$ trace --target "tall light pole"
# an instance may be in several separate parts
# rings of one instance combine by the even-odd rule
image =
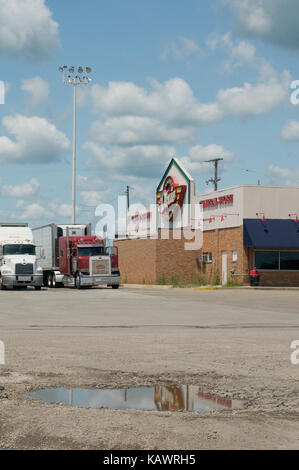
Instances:
[[[68,66],[63,66],[58,69],[63,75],[63,83],[66,85],[73,85],[73,91],[74,89],[73,98],[73,154],[72,177],[72,224],[76,224],[76,136],[77,120],[76,116],[77,86],[90,84],[92,78],[88,77],[92,70],[90,67],[86,67],[84,72],[83,66],[82,68],[81,65],[75,73],[75,66],[68,68]]]

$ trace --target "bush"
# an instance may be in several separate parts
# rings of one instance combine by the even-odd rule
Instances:
[[[158,278],[157,283],[159,285],[165,285],[167,284],[165,275],[163,274]]]

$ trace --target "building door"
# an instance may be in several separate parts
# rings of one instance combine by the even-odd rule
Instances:
[[[227,283],[227,253],[228,252],[224,251],[222,253],[222,285],[228,284]]]

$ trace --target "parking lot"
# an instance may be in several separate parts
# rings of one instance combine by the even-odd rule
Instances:
[[[273,291],[232,289],[214,290],[123,288],[117,291],[103,288],[81,290],[57,289],[0,291],[0,340],[5,343],[5,364],[0,367],[0,386],[5,387],[0,393],[0,448],[51,449],[207,449],[298,448],[299,438],[299,367],[291,364],[291,342],[299,338],[299,291]],[[206,393],[217,397],[244,400],[246,408],[202,413],[188,412],[87,409],[55,404],[45,404],[24,397],[27,392],[46,387],[84,388],[93,389],[128,388],[158,384],[196,385]]]

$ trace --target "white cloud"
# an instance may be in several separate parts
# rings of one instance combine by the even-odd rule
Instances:
[[[34,203],[22,208],[23,210],[22,214],[19,216],[21,220],[34,220],[38,219],[43,220],[52,218],[53,214],[38,203]],[[20,205],[18,205],[18,208],[20,208]]]
[[[103,203],[103,194],[100,192],[95,191],[91,190],[87,190],[89,191],[81,191],[80,193],[83,200],[83,204],[86,206],[90,207],[94,207],[98,206],[102,201]]]
[[[90,207],[95,207],[106,198],[108,193],[110,189],[108,185],[100,178],[90,178],[86,176],[78,175],[77,180],[77,189],[81,190],[80,193],[83,201],[83,205]]]
[[[62,218],[70,218],[72,214],[72,206],[65,203],[61,203],[55,200],[49,202],[47,207],[39,203],[33,203],[26,206],[24,200],[19,200],[17,203],[16,208],[22,212],[22,214],[18,216],[21,220],[32,221],[44,221],[57,220],[57,217]]]
[[[164,46],[163,51],[161,55],[161,59],[165,60],[169,58],[169,57],[173,57],[178,60],[183,60],[191,56],[200,59],[202,56],[202,52],[200,48],[197,43],[193,40],[185,37],[181,37],[176,40],[168,43]]]
[[[299,32],[298,27],[299,19],[298,0],[223,0],[233,11],[235,18],[235,23],[236,29],[240,34],[259,38],[263,40],[285,48],[294,49],[298,49],[299,41]]]
[[[89,152],[87,163],[89,167],[101,170],[102,174],[107,174],[115,180],[123,180],[129,177],[151,178],[156,176],[158,169],[177,153],[173,145],[187,144],[192,146],[196,141],[199,126],[209,125],[221,121],[230,116],[254,116],[268,112],[289,99],[289,85],[291,78],[288,72],[278,73],[265,61],[255,56],[255,50],[244,45],[237,48],[236,56],[241,57],[258,64],[259,79],[256,84],[246,83],[242,86],[219,90],[214,101],[206,103],[199,102],[188,83],[181,78],[174,78],[162,83],[151,81],[150,91],[129,82],[110,82],[107,87],[97,85],[91,86],[90,94],[94,111],[100,114],[101,119],[95,120],[90,129],[90,140],[83,144],[83,148]],[[225,151],[225,149],[208,146],[201,151],[216,153]],[[191,166],[198,165],[198,161],[188,160]],[[192,159],[192,154],[185,158]],[[226,153],[226,158],[231,154]]]
[[[207,40],[207,44],[211,49],[215,49],[220,46],[228,53],[228,59],[223,64],[225,70],[231,72],[238,67],[245,65],[256,69],[258,73],[258,79],[256,84],[252,84],[247,82],[240,86],[233,87],[229,89],[222,89],[217,93],[216,102],[225,116],[233,115],[244,116],[263,114],[273,109],[288,99],[289,95],[289,87],[292,79],[291,74],[287,71],[280,73],[273,69],[272,65],[263,58],[257,56],[255,47],[247,41],[233,41],[230,32],[222,36],[215,35]]]
[[[59,45],[59,26],[57,22],[53,20],[51,11],[45,4],[45,0],[0,0],[0,52],[20,56],[31,61],[37,61],[49,58],[53,52]]]
[[[49,207],[52,212],[52,213],[51,217],[54,218],[55,216],[64,217],[71,217],[72,215],[72,206],[65,203],[60,203],[56,201],[52,201],[49,203]]]
[[[120,145],[127,145],[186,142],[192,138],[198,126],[208,125],[218,122],[231,115],[247,116],[265,113],[271,110],[288,99],[291,79],[289,72],[277,73],[266,61],[259,61],[259,68],[260,77],[256,84],[246,83],[242,86],[219,90],[214,102],[202,103],[198,101],[189,85],[185,80],[178,78],[170,79],[164,83],[152,82],[152,88],[150,92],[132,83],[124,82],[110,82],[107,88],[97,85],[92,86],[91,95],[94,108],[106,121],[95,121],[91,129],[92,136],[100,142],[106,144],[115,142]]]
[[[216,103],[209,103],[201,104],[197,99],[188,83],[184,80],[180,78],[173,78],[163,83],[155,81],[151,81],[151,90],[149,91],[130,82],[110,82],[107,88],[96,84],[91,89],[91,96],[94,110],[106,118],[118,118],[123,116],[130,117],[143,117],[149,119],[153,119],[157,122],[162,122],[164,126],[169,125],[180,127],[192,125],[202,125],[221,120],[223,116]],[[135,126],[135,120],[131,122]]]
[[[299,186],[299,169],[295,169],[281,168],[277,166],[271,165],[268,168],[268,173],[271,185],[272,184],[278,185]]]
[[[77,188],[83,190],[97,190],[106,191],[108,188],[107,184],[101,179],[97,177],[91,179],[87,176],[79,175],[77,177]]]
[[[237,115],[242,117],[246,116],[263,114],[270,111],[288,99],[289,89],[289,85],[291,81],[291,75],[287,72],[285,72],[280,75],[275,74],[265,82],[258,83],[255,85],[246,82],[242,87],[234,87],[230,89],[225,89],[219,90],[217,97],[217,101],[225,114],[228,115]]]
[[[295,120],[288,120],[284,125],[281,132],[281,137],[283,140],[290,141],[299,141],[299,122]]]
[[[0,188],[1,194],[2,196],[7,197],[20,199],[21,198],[31,198],[35,196],[40,188],[40,184],[38,180],[34,178],[31,179],[31,180],[27,182],[22,185],[4,185]]]
[[[48,100],[49,94],[49,87],[48,83],[39,77],[35,77],[31,79],[26,79],[22,81],[21,88],[22,90],[27,91],[31,95],[30,99],[28,103],[28,109],[30,113],[38,106],[42,103]]]
[[[224,49],[228,55],[228,59],[224,61],[223,65],[225,70],[230,72],[237,68],[245,65],[250,66],[259,66],[261,62],[264,62],[264,59],[259,59],[256,55],[256,49],[254,45],[247,41],[241,40],[233,41],[229,32],[221,36],[219,35],[211,35],[206,41],[206,45],[212,50],[216,50],[220,48]]]
[[[87,165],[91,168],[100,170],[101,174],[108,175],[110,180],[118,180],[127,182],[141,178],[147,178],[156,177],[160,170],[175,154],[175,148],[171,146],[154,146],[150,145],[146,146],[139,145],[130,147],[107,147],[100,145],[93,141],[89,141],[84,144],[85,149],[90,151],[90,155],[87,161]]]
[[[104,122],[99,121],[95,121],[92,126],[90,132],[92,138],[101,144],[126,145],[158,145],[179,142],[188,142],[194,138],[194,128],[187,126],[178,127],[172,126],[162,122],[158,119],[150,117],[130,116],[122,116],[108,119]]]
[[[46,119],[35,116],[29,117],[17,114],[13,116],[7,116],[2,119],[2,123],[8,134],[14,135],[15,139],[13,140],[6,136],[0,137],[0,162],[7,163],[47,163],[60,160],[62,155],[70,149],[70,143],[67,137]]]
[[[190,148],[187,156],[180,158],[182,162],[191,173],[191,174],[202,173],[206,172],[211,171],[211,164],[206,161],[217,158],[223,158],[224,163],[232,161],[236,158],[234,153],[224,148],[223,146],[215,144],[205,146],[197,145]]]

